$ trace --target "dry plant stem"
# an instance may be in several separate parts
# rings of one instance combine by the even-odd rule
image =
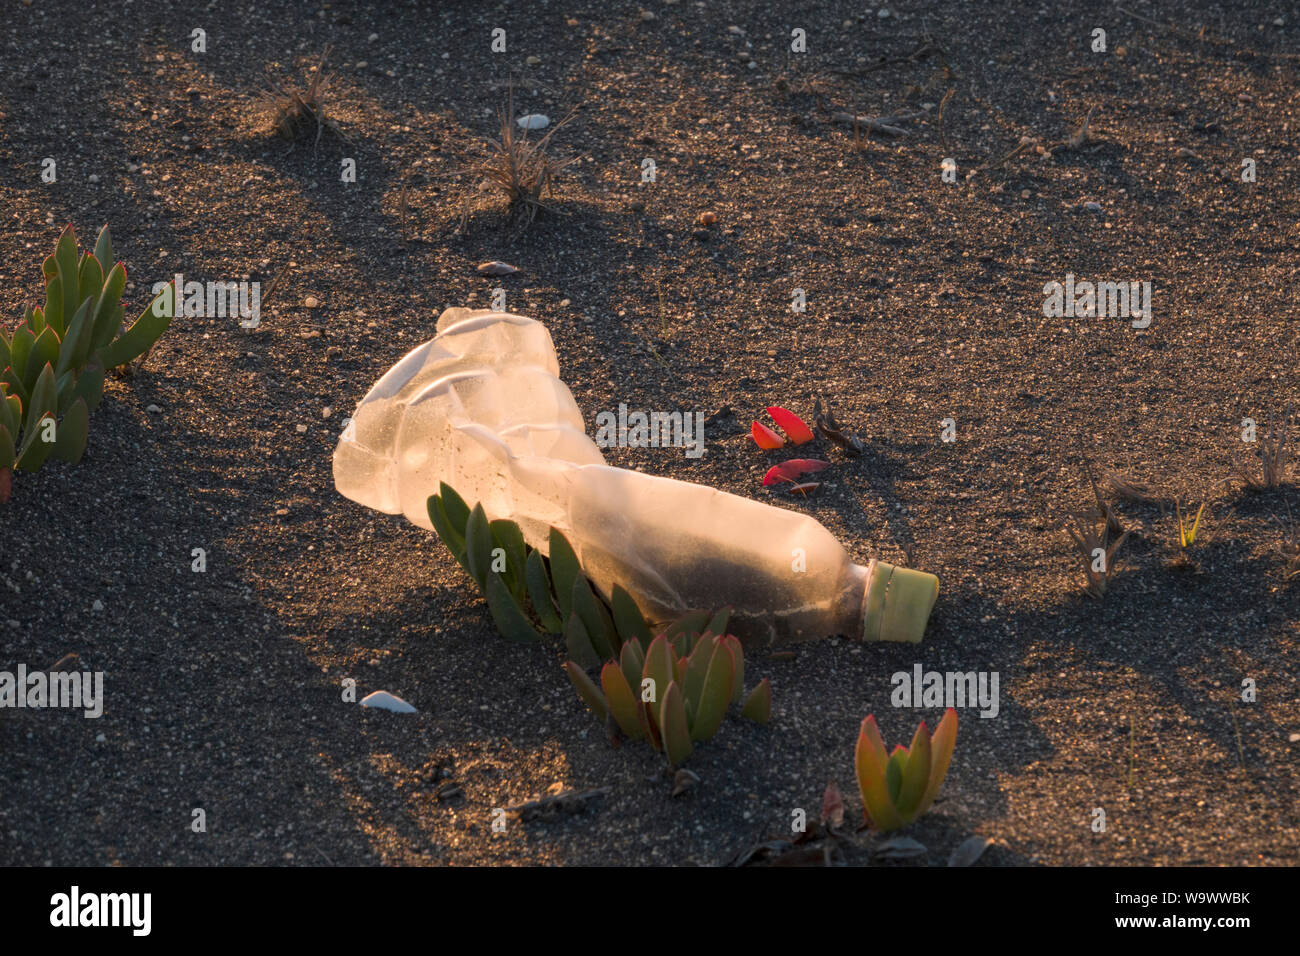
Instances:
[[[949,145],[946,133],[945,122],[946,110],[956,91],[955,85],[947,91],[941,100],[938,110],[937,123],[942,144],[945,154],[949,153]]]
[[[881,117],[874,117],[839,111],[833,113],[831,117],[834,121],[854,124],[856,130],[859,125],[866,127],[869,132],[876,132],[886,135],[899,137],[907,135],[907,131],[896,125],[925,115],[923,111],[913,111],[906,113]]]
[[[278,288],[283,278],[290,269],[291,262],[286,262],[285,264],[277,274],[273,280],[266,294],[262,299],[260,304],[265,305],[269,303],[272,297]]]
[[[1288,468],[1287,434],[1293,406],[1289,402],[1285,411],[1280,417],[1282,421],[1271,421],[1259,451],[1261,463],[1261,472],[1259,478],[1254,477],[1243,468],[1239,468],[1239,473],[1250,489],[1257,491],[1277,489],[1285,481]]]
[[[1169,501],[1168,496],[1161,492],[1154,484],[1142,481],[1108,468],[1103,468],[1101,474],[1101,482],[1118,498],[1136,503],[1164,505]]]

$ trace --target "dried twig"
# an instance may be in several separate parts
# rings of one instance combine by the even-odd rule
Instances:
[[[925,115],[924,111],[917,111],[882,117],[874,117],[839,111],[831,114],[832,121],[851,123],[856,127],[863,126],[870,132],[899,137],[907,135],[907,131],[896,125]]]
[[[611,786],[582,791],[570,789],[548,794],[504,809],[505,814],[525,821],[542,817],[556,815],[561,812],[571,814],[585,812],[587,803],[612,791]]]
[[[1101,482],[1118,498],[1135,503],[1165,505],[1169,503],[1169,496],[1163,492],[1154,484],[1143,481],[1109,468],[1102,468],[1101,473]]]

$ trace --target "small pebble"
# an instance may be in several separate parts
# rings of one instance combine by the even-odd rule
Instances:
[[[381,690],[372,693],[363,699],[360,703],[362,707],[382,709],[398,713],[416,713],[416,709],[412,705],[400,698],[386,691]]]
[[[543,114],[528,114],[518,119],[517,123],[522,129],[529,130],[538,130],[543,129],[550,125],[549,117]]]
[[[1085,203],[1084,207],[1086,211],[1096,213],[1102,213],[1102,206],[1098,203],[1090,201]]]
[[[149,404],[146,408],[146,412],[153,414],[160,414],[162,410],[158,405],[154,404]]]
[[[307,426],[304,424],[297,424],[295,427],[297,432],[301,434],[307,432]]]
[[[890,17],[890,12],[887,8],[883,8],[878,11],[878,18],[883,19]]]
[[[101,612],[104,610],[104,606],[101,600],[97,599],[92,603],[92,611],[97,612]]]
[[[640,13],[640,17],[642,21],[649,22],[656,20],[656,15],[651,11],[643,9]]]
[[[100,178],[97,174],[92,174],[88,177],[88,181],[93,184],[100,182]]]
[[[95,740],[98,743],[105,743],[107,739],[105,734],[101,732],[102,733],[97,734]]]
[[[1300,733],[1291,733],[1288,739],[1290,743],[1295,743],[1300,742]]]
[[[304,306],[309,309],[316,309],[321,305],[320,300],[314,296],[307,296],[304,300]]]
[[[371,33],[368,37],[368,42],[374,42],[379,39],[379,35],[376,33]]]
[[[332,414],[333,410],[331,406],[327,406],[321,409],[321,418],[328,419]]]
[[[526,64],[529,66],[535,66],[540,65],[541,61],[540,57],[535,55],[531,55],[526,58]]]
[[[704,212],[700,214],[699,221],[702,226],[712,226],[716,221],[716,214],[712,212]]]

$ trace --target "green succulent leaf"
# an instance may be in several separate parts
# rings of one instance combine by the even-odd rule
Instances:
[[[92,351],[98,351],[109,344],[119,328],[121,320],[119,316],[120,301],[126,282],[126,272],[121,263],[117,263],[109,270],[102,287],[93,313],[91,347]]]
[[[643,648],[649,646],[652,636],[644,618],[631,595],[622,586],[615,584],[612,590],[611,597],[612,614],[622,641],[626,642],[634,640],[641,644]]]
[[[48,327],[35,338],[27,364],[27,373],[25,383],[29,389],[34,389],[37,377],[46,365],[54,366],[59,361],[60,347],[60,338],[52,328]]]
[[[518,643],[535,643],[542,640],[542,635],[531,624],[511,593],[502,576],[496,572],[489,571],[486,578],[486,595],[489,608],[496,627],[503,637]]]
[[[564,667],[579,695],[600,721],[604,721],[607,711],[604,696],[582,667],[572,661],[567,661]]]
[[[567,620],[573,610],[572,604],[575,580],[580,576],[581,570],[576,554],[564,535],[557,529],[551,527],[548,545],[551,577],[553,581],[562,619]]]
[[[471,511],[470,507],[456,491],[444,482],[440,482],[440,495],[445,513],[452,526],[463,539]]]
[[[73,389],[73,397],[82,399],[86,402],[88,410],[92,412],[98,407],[102,398],[104,382],[104,368],[96,361],[90,361],[82,370]]]
[[[898,801],[902,786],[903,771],[906,764],[907,756],[906,748],[901,745],[897,745],[886,763],[886,780],[891,801],[897,810]],[[905,822],[909,822],[908,817],[902,813],[898,814]]]
[[[639,687],[644,661],[643,657],[639,655],[636,650],[640,646],[638,642],[631,640],[624,643],[619,656],[619,664],[624,676],[630,687]]]
[[[612,659],[617,656],[619,646],[617,633],[614,628],[612,620],[602,604],[596,597],[585,577],[579,574],[574,581],[571,604],[572,612],[580,617],[593,647],[603,661]]]
[[[743,648],[738,639],[731,635],[726,635],[721,639],[733,656],[734,674],[732,693],[732,703],[739,704],[743,696],[744,686],[745,665]]]
[[[700,640],[687,660],[684,674],[682,680],[683,692],[689,702],[696,702],[696,711],[698,714],[698,702],[702,693],[709,666],[716,650],[717,645],[713,638],[707,635]]]
[[[660,719],[659,723],[663,745],[670,764],[674,767],[680,767],[689,757],[692,751],[691,738],[682,690],[676,682],[670,682],[664,694],[660,709]]]
[[[747,697],[742,707],[741,716],[757,723],[765,725],[770,721],[772,698],[770,679],[764,678]]]
[[[123,334],[100,350],[99,356],[106,370],[127,364],[146,352],[157,341],[170,325],[175,311],[176,296],[175,283],[169,283]]]
[[[471,513],[466,526],[466,555],[469,572],[481,589],[485,587],[486,578],[491,568],[492,537],[488,520],[481,504],[476,504]]]
[[[917,728],[907,753],[902,772],[902,779],[896,803],[900,816],[909,821],[915,818],[917,809],[926,789],[931,767],[930,733],[922,720]]]
[[[649,679],[653,682],[653,697],[650,702],[655,704],[657,710],[668,685],[674,681],[675,663],[673,651],[669,642],[663,634],[653,640],[646,652],[642,672],[642,680]]]
[[[550,579],[540,552],[531,549],[525,562],[525,578],[530,602],[545,631],[552,634],[561,633],[562,623],[552,596]]]
[[[709,620],[710,616],[707,611],[694,611],[684,614],[666,628],[664,632],[667,637],[672,640],[680,635],[693,634],[698,634],[703,631]]]
[[[90,315],[93,299],[87,298],[78,308],[72,318],[66,335],[60,343],[55,367],[56,375],[61,375],[70,370],[75,372],[83,366],[89,353],[91,331],[90,324]]]
[[[727,629],[732,611],[732,607],[728,606],[717,611],[708,622],[704,629],[707,632],[720,636],[727,634]]]
[[[61,310],[55,310],[55,314],[51,315],[51,308],[47,305],[45,318],[47,323],[55,328],[61,338],[64,335],[72,316],[80,301],[78,295],[79,286],[77,245],[74,229],[70,224],[61,234],[56,247],[55,257],[57,270],[57,280],[60,286]]]
[[[93,256],[85,255],[80,263],[76,299],[76,303],[78,308],[89,299],[91,303],[91,312],[101,292],[104,280],[104,273],[98,260]]]
[[[525,579],[524,575],[527,547],[518,524],[506,519],[498,519],[490,522],[489,526],[496,547],[500,547],[505,553],[506,558],[505,579],[516,599],[523,601],[525,590]]]
[[[885,832],[903,827],[903,821],[899,816],[890,796],[886,776],[886,765],[888,761],[883,742],[873,716],[868,716],[862,723],[855,751],[855,770],[865,810],[872,824],[878,829]]]
[[[937,796],[944,781],[956,741],[958,718],[955,709],[948,708],[929,740],[931,753],[929,777],[925,792],[917,808],[917,816],[928,810]]]
[[[70,407],[57,426],[55,443],[50,453],[54,458],[73,464],[78,463],[83,455],[88,439],[89,413],[85,401],[79,398]]]
[[[601,685],[608,707],[625,736],[631,739],[638,739],[646,735],[640,718],[638,701],[633,689],[629,685],[618,664],[610,660],[603,667],[601,673]]]
[[[734,662],[731,653],[718,638],[700,694],[693,736],[697,741],[711,738],[720,727],[731,701],[734,676]]]
[[[109,228],[106,223],[101,229],[97,237],[94,249],[94,256],[103,270],[108,270],[115,261]]]
[[[571,614],[565,629],[565,637],[566,649],[569,657],[583,667],[596,667],[602,665],[602,659],[592,645],[588,632],[577,614]]]
[[[17,435],[21,427],[23,419],[22,402],[18,396],[4,394],[3,390],[0,391],[0,425],[6,428],[12,437]]]
[[[464,537],[451,523],[446,513],[443,500],[437,495],[432,495],[426,504],[432,526],[440,539],[461,566],[473,576],[466,553],[466,543]]]

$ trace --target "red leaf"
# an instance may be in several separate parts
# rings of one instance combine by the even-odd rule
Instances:
[[[754,420],[751,431],[752,438],[760,448],[766,450],[778,449],[784,446],[784,440],[778,433]]]
[[[794,444],[799,445],[810,441],[815,437],[810,428],[795,414],[780,406],[767,407],[767,412],[778,425],[787,433]]]
[[[763,483],[765,487],[780,481],[794,481],[804,474],[820,471],[830,467],[830,462],[813,459],[793,459],[772,467],[766,474]]]

